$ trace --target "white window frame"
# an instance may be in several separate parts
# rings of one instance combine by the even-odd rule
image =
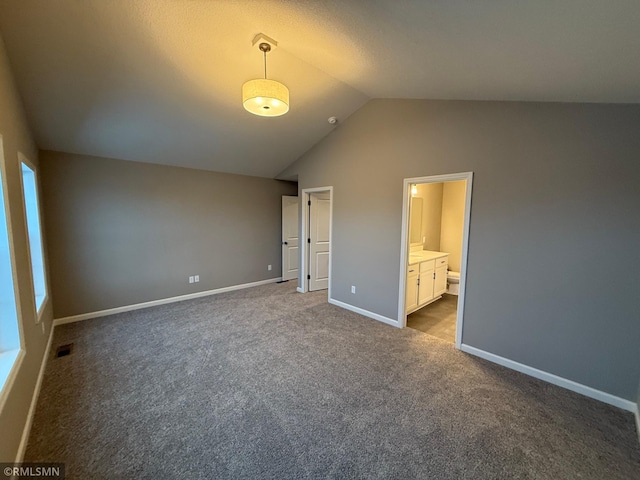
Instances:
[[[17,270],[15,255],[14,241],[9,204],[8,184],[2,137],[0,134],[0,178],[4,211],[4,217],[6,222],[10,263],[11,268],[16,317],[15,319],[18,328],[19,344],[19,348],[4,351],[0,351],[0,370],[7,373],[0,376],[0,412],[3,410],[8,394],[12,387],[25,355],[25,349],[20,298],[18,289]]]
[[[29,265],[30,267],[30,279],[32,296],[35,313],[36,325],[42,320],[42,315],[47,306],[49,298],[49,289],[47,265],[45,254],[42,217],[41,198],[39,184],[39,176],[37,167],[24,155],[18,151],[19,168],[20,174],[20,185],[22,197],[23,214],[25,231],[27,236]],[[42,270],[45,294],[38,308],[35,287],[35,281],[33,274],[32,251],[28,225],[23,172],[22,165],[25,164],[33,173],[34,177],[38,218],[38,223],[40,231],[40,247],[42,259]]]

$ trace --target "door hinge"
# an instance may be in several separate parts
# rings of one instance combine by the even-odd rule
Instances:
[[[310,244],[311,243],[311,239],[309,237],[308,239],[308,243]]]
[[[436,274],[434,271],[433,276],[434,281],[436,278]]]
[[[311,200],[308,201],[308,206],[311,206]]]
[[[311,279],[310,275],[307,275],[307,279],[310,280]]]
[[[418,278],[417,283],[418,287],[420,284],[420,278]]]

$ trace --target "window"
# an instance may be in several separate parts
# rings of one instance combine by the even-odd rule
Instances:
[[[36,308],[38,321],[47,295],[46,281],[40,219],[36,175],[35,171],[26,163],[26,159],[20,154],[21,161],[24,200],[31,266]]]
[[[21,346],[15,292],[9,231],[8,216],[5,201],[4,168],[4,160],[2,154],[2,139],[0,136],[0,390],[2,390],[19,353]]]

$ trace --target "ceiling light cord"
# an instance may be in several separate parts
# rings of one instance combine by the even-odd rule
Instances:
[[[267,62],[266,57],[267,59],[267,53],[271,51],[271,47],[272,46],[267,43],[264,42],[259,44],[259,49],[263,52],[264,68],[264,79],[267,79]]]

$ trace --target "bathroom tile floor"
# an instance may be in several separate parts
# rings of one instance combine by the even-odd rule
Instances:
[[[455,343],[457,304],[458,296],[452,295],[444,294],[442,299],[426,306],[409,315],[407,319],[407,326],[452,343]]]

